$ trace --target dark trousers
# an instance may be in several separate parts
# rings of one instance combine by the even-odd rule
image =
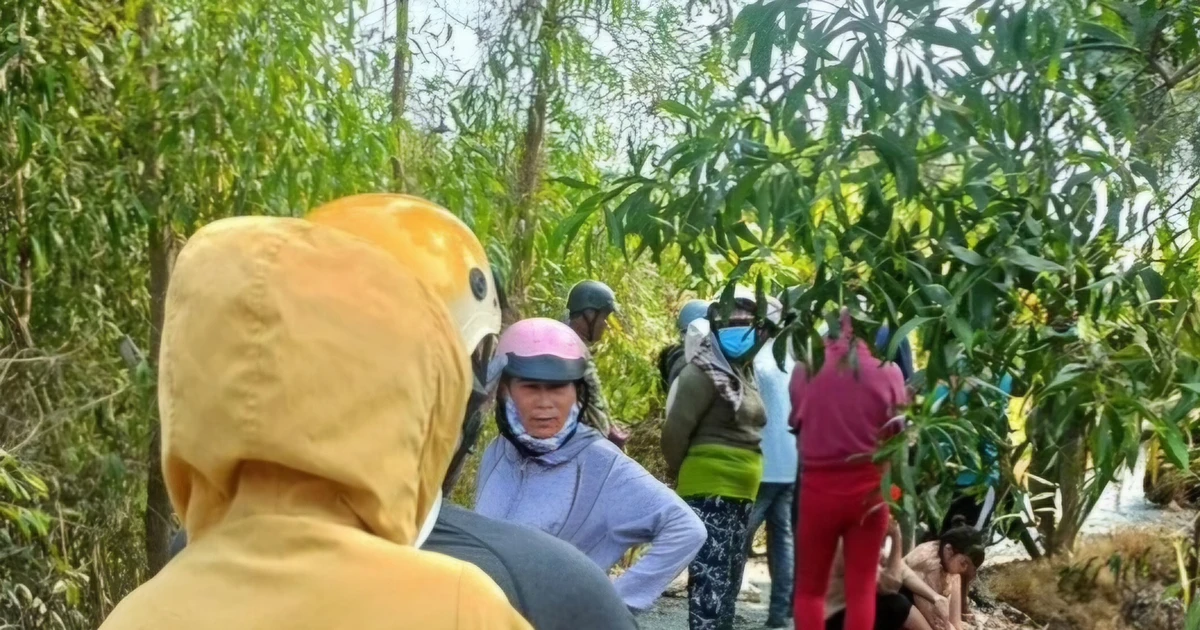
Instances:
[[[747,527],[753,503],[748,500],[732,499],[724,497],[688,497],[684,499],[706,526],[708,538],[689,567],[688,593],[689,599],[689,630],[732,630],[735,616],[736,601],[740,589],[747,556]]]
[[[760,485],[757,498],[750,516],[747,538],[747,550],[749,550],[758,529],[765,521],[767,537],[767,555],[771,586],[769,610],[769,621],[782,621],[792,617],[795,561],[792,505],[795,491],[793,483],[764,483]]]

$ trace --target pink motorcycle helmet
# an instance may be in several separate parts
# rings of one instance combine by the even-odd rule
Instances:
[[[531,318],[517,322],[501,333],[497,346],[492,371],[500,371],[506,376],[525,380],[555,383],[570,383],[582,380],[586,372],[589,355],[587,348],[577,334],[565,323],[545,318]]]

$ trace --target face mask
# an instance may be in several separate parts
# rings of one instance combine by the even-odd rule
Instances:
[[[737,360],[745,357],[754,347],[756,340],[754,329],[748,326],[737,326],[720,329],[717,333],[718,342],[722,352],[727,359]]]
[[[572,406],[567,419],[562,429],[553,436],[546,438],[537,438],[528,434],[521,421],[520,415],[515,404],[511,398],[506,398],[505,403],[507,422],[515,440],[530,451],[539,454],[545,454],[557,450],[574,434],[577,428],[581,407],[578,403]]]

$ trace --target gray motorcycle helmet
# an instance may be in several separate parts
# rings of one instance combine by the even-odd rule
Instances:
[[[607,285],[601,282],[593,280],[585,280],[575,285],[569,292],[567,303],[568,313],[572,318],[590,310],[602,313],[619,313],[615,292]]]

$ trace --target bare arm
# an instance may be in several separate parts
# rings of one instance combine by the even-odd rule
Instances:
[[[949,599],[936,591],[921,577],[906,564],[903,568],[902,584],[915,595],[917,599],[915,603],[920,611],[935,629],[941,628],[943,630],[949,625],[951,617],[951,603]]]
[[[906,568],[903,559],[903,538],[898,522],[893,519],[890,523],[888,535],[891,543],[891,547],[878,581],[878,591],[884,593],[897,593],[903,584],[904,572]]]
[[[951,592],[950,599],[950,623],[954,630],[963,630],[961,589],[959,580],[959,576],[951,576],[948,580]]]
[[[918,597],[913,604],[929,624],[932,630],[959,630],[951,625],[951,623],[941,616],[935,605],[929,600],[923,597]]]

